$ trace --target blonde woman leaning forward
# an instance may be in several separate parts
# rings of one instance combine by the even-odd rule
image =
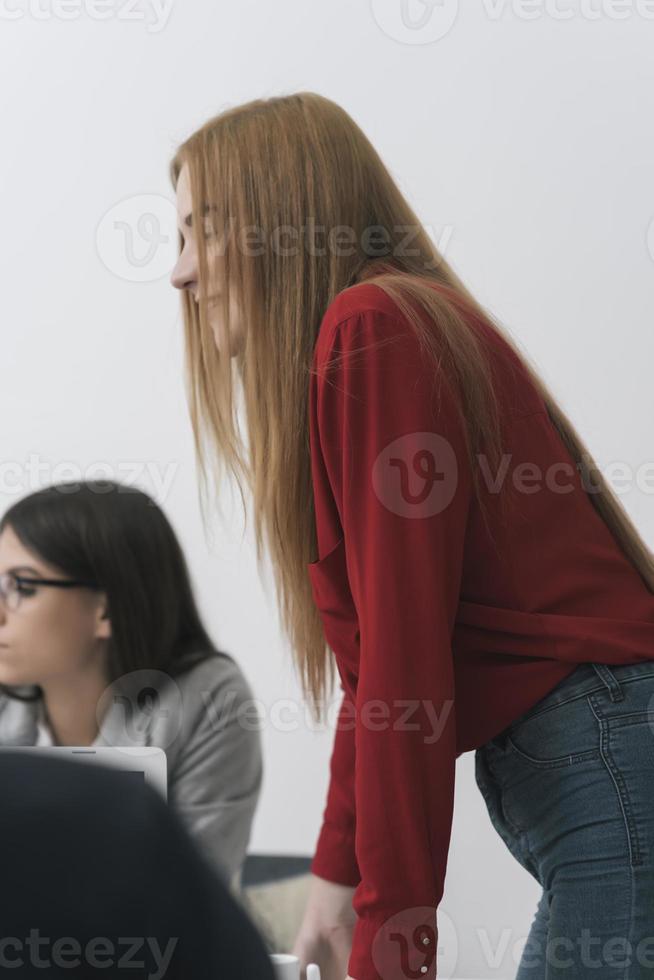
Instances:
[[[342,694],[323,820],[312,865],[312,890],[295,948],[303,963],[318,960],[327,980],[436,976],[436,909],[442,897],[451,827],[456,757],[474,749],[477,779],[494,825],[512,854],[544,888],[519,974],[543,980],[640,976],[635,958],[627,975],[608,941],[588,955],[579,936],[637,943],[652,931],[654,818],[653,746],[646,701],[654,692],[654,561],[569,420],[523,354],[465,287],[436,248],[363,132],[342,108],[317,94],[303,92],[241,105],[212,118],[179,147],[170,169],[178,200],[180,255],[171,279],[182,292],[190,407],[203,485],[228,469],[252,494],[258,558],[265,538],[276,573],[280,608],[306,696],[319,719],[337,667]],[[246,421],[246,440],[237,424],[241,407]]]

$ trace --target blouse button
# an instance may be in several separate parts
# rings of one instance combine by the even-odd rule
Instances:
[[[428,944],[430,941],[428,937],[423,937],[422,941],[424,945],[425,944]]]
[[[420,969],[421,973],[426,973],[428,968],[426,966],[422,966]]]

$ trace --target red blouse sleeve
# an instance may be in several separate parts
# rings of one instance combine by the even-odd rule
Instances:
[[[453,386],[422,349],[411,325],[400,317],[369,308],[334,324],[322,349],[316,404],[320,451],[343,530],[348,579],[359,622],[360,648],[354,712],[335,738],[328,803],[313,870],[330,879],[357,884],[352,904],[357,916],[348,973],[356,980],[393,980],[415,974],[432,980],[436,975],[436,909],[443,894],[453,809],[456,751],[453,662],[451,640],[459,598],[464,542],[471,492],[471,478],[464,437],[464,424]],[[336,354],[339,362],[323,376],[324,362]]]
[[[342,684],[343,695],[336,723],[336,730],[330,762],[330,780],[322,824],[310,870],[315,874],[327,880],[355,887],[361,880],[355,852],[354,766],[354,731],[356,706]]]

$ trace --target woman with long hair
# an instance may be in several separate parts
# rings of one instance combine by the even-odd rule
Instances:
[[[654,896],[654,784],[642,750],[651,743],[645,704],[654,687],[654,559],[572,424],[518,346],[467,289],[436,247],[363,131],[339,105],[316,93],[301,92],[232,107],[209,120],[180,145],[170,165],[178,211],[180,254],[171,279],[182,295],[189,402],[203,491],[227,469],[251,492],[258,559],[265,539],[275,569],[281,615],[305,694],[318,719],[338,669],[342,696],[331,761],[329,790],[313,864],[311,893],[295,948],[303,963],[318,960],[328,980],[436,975],[436,910],[442,896],[451,828],[456,757],[474,748],[477,778],[494,824],[511,852],[544,887],[530,941],[547,940],[535,967],[533,948],[520,967],[539,979],[554,976],[551,947],[572,941],[570,976],[614,976],[612,963],[591,971],[574,942],[585,927],[602,940],[618,934],[635,943],[644,935]]]
[[[0,745],[158,746],[167,754],[168,800],[213,865],[237,892],[263,776],[260,732],[256,726],[242,723],[242,711],[253,701],[250,686],[235,658],[215,647],[199,616],[184,555],[170,522],[152,497],[138,488],[107,480],[52,484],[13,503],[0,520]]]

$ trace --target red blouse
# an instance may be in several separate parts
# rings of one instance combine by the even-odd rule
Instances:
[[[483,498],[489,512],[489,529],[474,496],[464,437],[464,424],[453,383],[429,361],[399,308],[377,285],[363,282],[340,293],[326,311],[315,347],[309,409],[311,461],[319,558],[307,566],[312,590],[339,673],[343,694],[330,764],[330,785],[311,872],[325,879],[357,887],[352,902],[357,918],[348,973],[356,980],[436,977],[436,909],[442,897],[451,830],[456,757],[489,740],[531,707],[581,662],[625,663],[654,659],[654,597],[590,502],[589,490],[548,416],[545,405],[511,346],[447,287],[436,286],[458,304],[490,350],[493,375],[501,402],[503,460],[498,475],[481,464]],[[495,477],[514,487],[508,520],[501,519]],[[347,354],[324,374],[328,359]]]

